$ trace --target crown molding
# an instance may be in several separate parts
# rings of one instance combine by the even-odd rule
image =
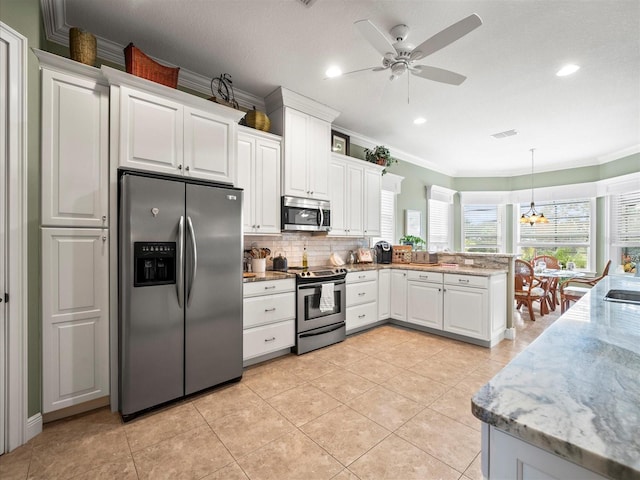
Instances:
[[[268,115],[282,107],[289,107],[303,112],[331,123],[337,118],[340,112],[328,106],[283,87],[278,87],[265,98],[266,111]]]
[[[45,33],[47,40],[67,47],[69,46],[69,31],[72,26],[66,22],[65,0],[40,0]],[[182,87],[211,97],[211,78],[181,67],[177,83]],[[97,44],[97,57],[123,67],[125,66],[123,49],[127,47],[100,36],[96,36]],[[265,103],[263,98],[234,88],[235,98],[240,107],[249,110],[255,106],[258,110],[265,110]],[[158,58],[150,56],[154,60],[168,66],[179,66]]]

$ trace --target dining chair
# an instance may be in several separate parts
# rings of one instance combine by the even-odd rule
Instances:
[[[533,309],[533,302],[540,301],[540,315],[544,317],[545,311],[545,302],[546,290],[541,286],[542,282],[534,276],[534,270],[530,263],[520,259],[516,259],[514,268],[515,290],[516,309],[519,310],[522,305],[527,305],[529,313],[530,319],[535,321],[535,317]]]
[[[558,278],[544,278],[542,287],[545,288],[548,298],[548,302],[549,308],[553,311],[555,311],[556,305],[560,304],[557,294],[558,284]],[[534,257],[531,263],[535,270],[536,264],[541,261],[545,263],[547,269],[559,270],[561,268],[559,260],[555,257],[548,255],[540,255],[535,257]]]
[[[608,274],[611,262],[609,259],[601,275],[597,277],[578,277],[569,279],[560,285],[560,297],[561,313],[563,313],[571,306],[571,302],[576,302],[585,295],[588,291]]]

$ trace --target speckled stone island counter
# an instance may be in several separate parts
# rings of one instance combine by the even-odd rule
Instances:
[[[247,283],[264,281],[277,280],[283,280],[289,278],[295,278],[295,274],[278,271],[271,271],[269,270],[262,273],[254,273],[255,276],[247,277],[243,277],[243,283]]]
[[[476,393],[472,400],[472,414],[487,424],[605,477],[616,479],[640,479],[640,305],[607,302],[602,299],[610,289],[640,290],[640,279],[610,276],[604,279]]]

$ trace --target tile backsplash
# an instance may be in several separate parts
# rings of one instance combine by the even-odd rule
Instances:
[[[279,236],[258,236],[250,235],[244,236],[244,249],[248,250],[253,246],[260,248],[270,248],[271,255],[267,262],[267,269],[272,269],[272,262],[270,258],[280,253],[287,258],[288,266],[301,266],[303,250],[306,246],[309,267],[328,265],[330,253],[336,253],[346,262],[349,251],[359,248],[368,247],[368,239],[364,238],[332,237],[326,235],[297,232],[284,232]]]

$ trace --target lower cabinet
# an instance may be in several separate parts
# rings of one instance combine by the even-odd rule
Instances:
[[[243,360],[245,361],[294,346],[295,342],[295,279],[289,279],[245,283],[243,287]]]
[[[409,271],[407,275],[407,322],[442,330],[443,326],[443,274],[431,272]]]
[[[378,297],[377,301],[378,305],[378,320],[386,320],[391,318],[391,294],[390,290],[391,284],[391,269],[382,269],[378,271]]]
[[[378,291],[378,272],[374,270],[349,272],[346,277],[346,329],[347,333],[374,323],[378,320],[378,307],[377,303]]]
[[[402,321],[406,321],[407,317],[407,270],[391,270],[390,303],[390,318]]]
[[[109,341],[108,288],[108,231],[104,229],[58,228],[42,228],[42,302],[43,414],[103,397],[109,394]]]

